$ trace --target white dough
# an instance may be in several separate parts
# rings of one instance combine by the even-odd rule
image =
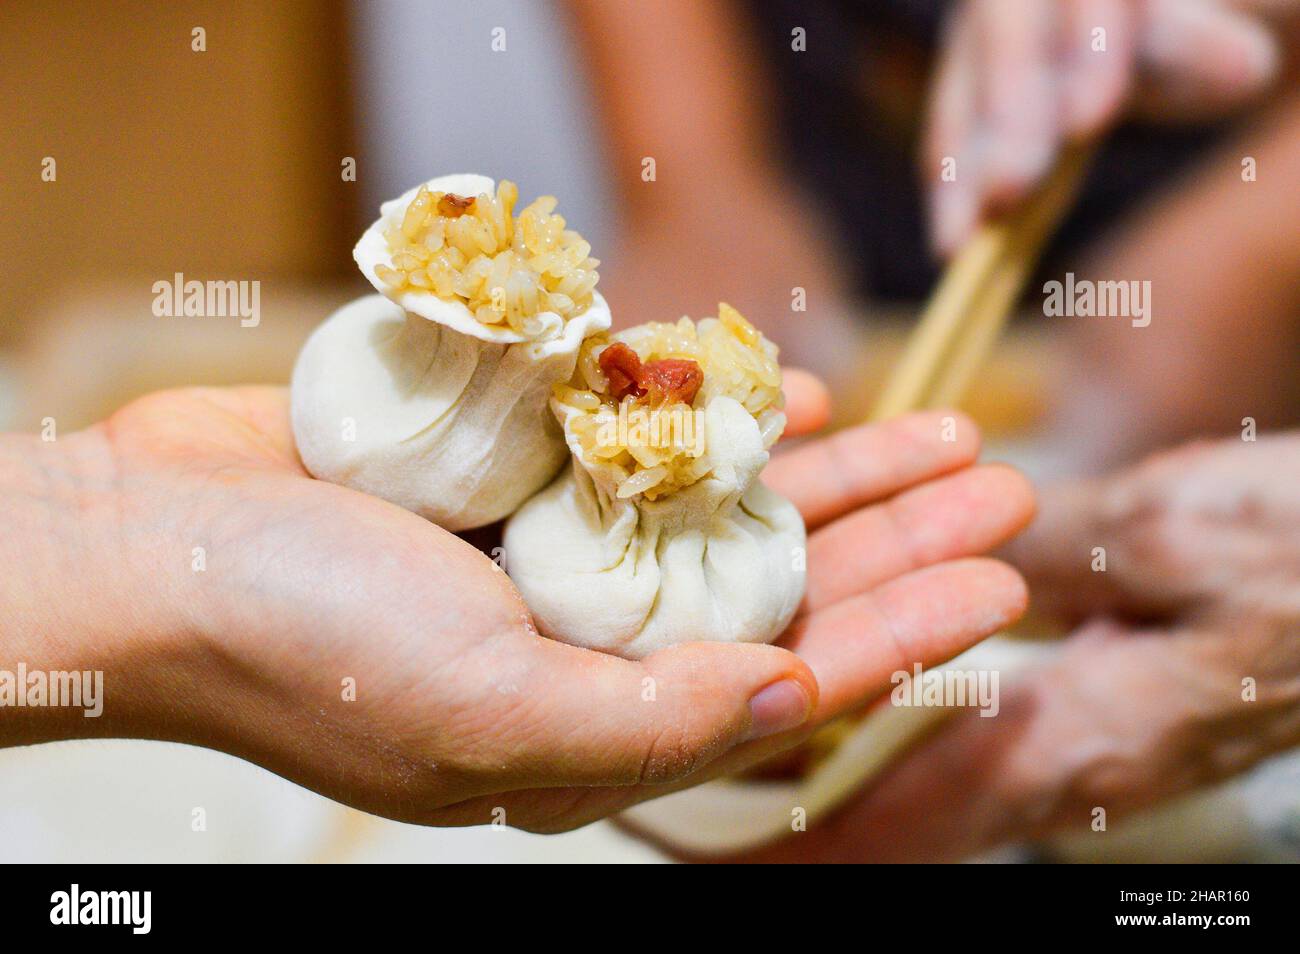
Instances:
[[[353,251],[362,273],[382,294],[361,298],[339,310],[312,334],[299,357],[292,380],[293,431],[304,466],[315,476],[390,500],[454,532],[501,520],[551,480],[566,458],[563,436],[547,407],[553,385],[570,379],[584,338],[608,329],[612,318],[603,297],[594,291],[591,306],[567,322],[553,311],[534,316],[540,330],[530,335],[478,321],[463,302],[416,289],[395,290],[377,277],[377,266],[392,264],[385,231],[399,226],[419,186],[382,205],[380,218],[365,231]],[[459,174],[436,178],[425,184],[432,191],[471,196],[495,194],[495,181],[482,175]]]
[[[364,233],[354,248],[353,257],[363,274],[378,292],[389,297],[408,311],[444,325],[461,333],[481,340],[507,344],[522,342],[530,339],[506,325],[489,326],[478,321],[464,304],[440,298],[431,291],[415,289],[396,290],[387,285],[376,273],[378,265],[391,265],[392,254],[384,234],[386,229],[399,227],[408,207],[422,187],[463,196],[494,195],[496,186],[492,178],[475,174],[455,174],[435,178],[381,205],[379,218]],[[557,334],[564,320],[558,315],[546,311],[540,316],[549,316],[553,335]]]
[[[294,369],[291,393],[293,430],[302,461],[312,475],[390,500],[454,532],[484,525],[506,517],[554,476],[566,458],[565,442],[548,406],[552,385],[571,377],[583,338],[609,327],[610,310],[597,292],[589,309],[564,324],[560,337],[541,342],[499,343],[460,333],[451,324],[411,314],[381,295],[366,296],[345,306],[320,325],[305,344]],[[470,322],[469,309],[439,300],[451,312],[458,306]]]
[[[771,642],[784,631],[802,599],[805,582],[803,566],[804,524],[795,506],[757,481],[768,458],[756,420],[735,400],[718,395],[705,408],[706,453],[712,470],[697,482],[651,501],[640,495],[618,500],[615,483],[597,465],[589,466],[572,436],[573,466],[508,520],[504,541],[506,570],[532,611],[541,632],[560,641],[636,659],[671,645],[688,641]]]

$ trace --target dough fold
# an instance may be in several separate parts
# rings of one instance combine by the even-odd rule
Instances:
[[[597,464],[590,464],[566,427],[573,465],[509,519],[504,540],[505,568],[527,602],[542,633],[560,641],[636,659],[674,644],[692,641],[771,642],[787,628],[804,592],[805,528],[796,507],[757,480],[768,458],[757,421],[733,398],[718,395],[703,410],[709,472],[693,484],[654,500],[616,497],[616,486]]]

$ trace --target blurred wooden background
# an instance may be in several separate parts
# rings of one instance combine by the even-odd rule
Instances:
[[[362,113],[355,102],[367,89],[354,54],[370,8],[335,0],[138,3],[110,0],[90,5],[7,0],[0,5],[0,87],[12,93],[0,99],[0,210],[0,427],[34,431],[44,416],[55,416],[63,431],[93,422],[140,393],[175,385],[287,381],[300,341],[338,303],[370,289],[352,267],[351,246],[374,212],[359,183],[343,181],[340,162],[351,155],[363,178],[394,163],[366,153],[362,138],[395,134],[391,124],[412,120],[398,97]],[[253,329],[226,318],[164,319],[152,315],[153,284],[180,272],[189,280],[260,280],[262,323]],[[1038,413],[1034,401],[1047,367],[1031,344],[1001,351],[995,372],[970,407],[984,422],[1019,429]],[[855,346],[863,354],[859,394],[840,394],[841,421],[858,419],[895,358],[912,313],[869,314],[871,333]],[[57,180],[42,181],[44,157],[56,160]],[[407,165],[431,175],[429,155],[407,160]],[[193,50],[194,28],[204,29],[205,51]],[[467,145],[436,143],[455,156],[466,154]],[[362,122],[378,111],[389,125]]]
[[[341,180],[343,156],[364,160],[353,137],[348,87],[347,5],[340,0],[317,2],[207,2],[58,4],[33,0],[6,0],[0,7],[0,123],[4,144],[0,152],[0,349],[18,349],[29,371],[19,383],[24,402],[83,421],[90,410],[57,398],[102,373],[109,391],[118,391],[111,376],[145,371],[148,385],[231,376],[210,367],[223,349],[251,356],[250,377],[285,376],[300,334],[282,326],[299,321],[299,290],[352,286],[350,247],[362,218],[355,184]],[[189,279],[261,280],[263,321],[258,329],[201,327],[211,319],[163,324],[150,313],[152,283],[179,271]],[[66,354],[56,382],[41,362],[65,347],[81,355],[79,366]],[[45,156],[56,160],[56,181],[41,180]],[[192,30],[205,30],[206,51],[192,50]],[[310,291],[311,324],[321,317],[318,291]]]
[[[18,331],[20,306],[91,277],[120,278],[125,270],[153,277],[177,271],[246,277],[339,275],[346,267],[354,190],[339,177],[340,159],[350,153],[345,85],[345,6],[336,2],[138,4],[117,0],[89,5],[7,0],[0,9],[0,82],[10,94],[0,99],[0,125],[7,145],[0,153],[0,198],[7,222],[0,232],[4,336]],[[41,181],[42,159],[48,155],[57,161],[57,182]],[[207,52],[191,51],[191,29],[205,28]]]

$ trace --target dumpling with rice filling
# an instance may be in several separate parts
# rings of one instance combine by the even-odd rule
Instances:
[[[472,174],[437,178],[382,206],[380,219],[364,233],[353,254],[362,271],[381,293],[356,300],[332,315],[307,340],[295,366],[291,391],[294,434],[303,463],[314,476],[385,498],[456,532],[501,520],[553,478],[568,456],[561,429],[548,407],[554,384],[571,379],[584,340],[610,328],[610,310],[595,288],[598,276],[589,245],[555,213],[555,199],[546,196],[519,210],[515,184]]]
[[[635,659],[677,643],[692,641],[771,642],[785,630],[803,597],[805,528],[794,505],[762,484],[758,477],[785,425],[777,349],[732,308],[722,304],[717,318],[648,324],[585,342],[573,380],[557,386],[550,406],[563,427],[573,464],[507,521],[504,540],[505,567],[545,636]]]

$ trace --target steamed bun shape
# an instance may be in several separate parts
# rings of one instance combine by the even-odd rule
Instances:
[[[514,183],[469,173],[437,177],[381,205],[381,217],[365,231],[352,252],[357,265],[374,288],[410,312],[480,340],[506,344],[551,340],[562,335],[565,321],[594,310],[597,318],[588,325],[592,329],[609,327],[608,308],[594,290],[598,277],[590,246],[554,211],[558,200],[546,195],[517,210],[518,190]],[[443,196],[450,204],[444,215]]]
[[[559,398],[551,404],[564,425],[573,460],[570,468],[508,519],[504,540],[505,566],[544,635],[572,644],[637,659],[674,644],[692,641],[771,642],[785,630],[803,597],[805,528],[795,506],[759,481],[774,436],[735,396],[702,393],[695,406],[703,412],[704,452],[691,466],[700,477],[648,500],[648,493],[627,494],[626,473],[599,457],[579,440],[577,423],[584,413]],[[637,328],[614,337],[636,336]]]
[[[569,320],[562,337],[549,342],[504,344],[483,341],[406,311],[383,296],[371,295],[344,306],[315,330],[300,353],[293,373],[291,399],[293,430],[302,462],[313,476],[384,498],[455,532],[502,520],[555,475],[568,455],[561,432],[547,405],[553,384],[571,376],[580,344],[591,326],[608,327],[608,309]]]
[[[353,254],[363,273],[382,294],[360,298],[331,315],[310,337],[299,356],[291,385],[292,423],[303,465],[316,477],[382,497],[455,532],[501,520],[553,478],[568,456],[561,430],[547,406],[554,385],[571,378],[583,341],[611,326],[609,308],[594,287],[597,277],[589,246],[554,213],[555,200],[547,196],[516,212],[517,187],[481,176],[457,175],[434,179],[381,206],[381,218],[364,233]]]

